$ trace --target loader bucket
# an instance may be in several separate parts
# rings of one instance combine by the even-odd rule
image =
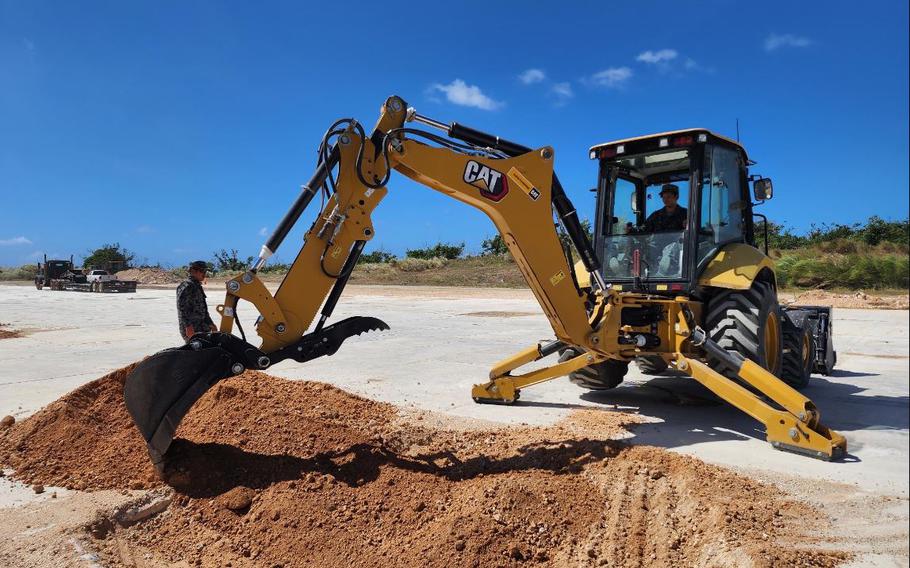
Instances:
[[[178,426],[191,407],[212,385],[233,374],[232,365],[236,359],[227,351],[217,346],[201,349],[187,345],[182,347],[169,349],[157,353],[141,362],[126,379],[124,387],[124,399],[128,411],[146,442],[151,460],[158,470],[162,471],[164,458]]]

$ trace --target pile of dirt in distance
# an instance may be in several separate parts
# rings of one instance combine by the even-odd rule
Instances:
[[[778,294],[782,303],[801,305],[815,305],[830,306],[838,308],[906,310],[910,307],[910,297],[906,294],[890,294],[879,292],[866,293],[862,290],[840,293],[815,289],[802,291],[794,290]]]
[[[326,384],[285,380],[250,371],[217,384],[194,407],[181,426],[171,452],[168,481],[176,493],[168,510],[142,523],[110,531],[95,543],[106,565],[156,565],[180,561],[203,566],[516,566],[527,564],[546,566],[836,566],[847,555],[817,549],[807,530],[820,531],[828,522],[809,506],[791,501],[777,489],[693,459],[650,447],[630,446],[612,439],[637,418],[617,412],[585,410],[550,428],[450,428],[439,414],[403,415],[393,406],[356,397]],[[128,368],[88,384],[0,435],[0,462],[15,468],[17,477],[42,484],[102,488],[150,487],[159,484],[123,406],[120,389]]]
[[[9,324],[5,323],[0,323],[0,339],[8,339],[22,337],[21,332],[17,330],[9,328]]]
[[[147,285],[161,285],[174,284],[179,282],[186,277],[185,270],[181,269],[169,270],[158,268],[132,268],[117,272],[116,275],[119,280],[130,281],[136,281],[140,284]]]

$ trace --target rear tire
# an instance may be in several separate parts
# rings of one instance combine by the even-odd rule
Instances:
[[[763,367],[776,376],[781,376],[782,352],[781,312],[775,290],[769,282],[755,281],[749,290],[719,290],[717,295],[709,300],[705,324],[709,336],[726,350],[739,353]],[[736,376],[732,369],[726,369],[716,361],[709,361],[713,367],[731,377]]]
[[[652,375],[658,375],[667,370],[668,366],[667,363],[661,356],[643,356],[636,359],[636,363],[639,369],[643,374]]]
[[[782,324],[783,332],[783,343],[781,379],[790,386],[798,389],[806,387],[810,380],[814,365],[815,342],[811,329],[811,323],[806,313],[797,311],[785,312]]]
[[[621,384],[628,370],[629,363],[612,360],[602,362],[582,368],[569,374],[569,381],[582,388],[595,391],[612,389]],[[580,355],[580,351],[573,349],[566,349],[561,353],[559,361],[563,362]]]

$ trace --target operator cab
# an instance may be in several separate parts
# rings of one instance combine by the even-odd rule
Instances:
[[[591,147],[590,158],[599,160],[594,246],[602,264],[604,280],[618,287],[656,293],[692,292],[697,286],[697,276],[724,245],[738,242],[754,246],[752,206],[748,188],[750,162],[743,147],[734,141],[704,129],[687,129],[610,142]],[[761,179],[755,183],[756,199],[770,199],[771,180]]]

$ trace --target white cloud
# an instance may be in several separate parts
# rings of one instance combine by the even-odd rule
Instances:
[[[556,97],[558,106],[565,105],[568,101],[574,97],[574,92],[569,82],[562,82],[553,84],[550,90],[551,94]]]
[[[528,85],[544,81],[546,79],[546,75],[544,71],[536,68],[532,68],[525,71],[518,76],[519,81],[524,84]]]
[[[678,56],[678,52],[673,49],[660,49],[662,50],[654,51],[648,50],[639,54],[636,58],[637,61],[649,64],[656,64],[669,62]]]
[[[7,239],[0,239],[0,246],[6,246],[23,245],[32,244],[32,241],[27,238],[23,236],[20,236]]]
[[[597,86],[612,88],[620,87],[632,77],[632,70],[628,67],[612,67],[595,73],[586,80],[587,83]]]
[[[714,73],[713,67],[705,67],[690,57],[685,57],[676,50],[668,48],[654,51],[650,50],[645,51],[636,56],[636,61],[643,63],[657,69],[661,74],[670,74],[679,76],[686,72],[693,72]]]
[[[469,85],[460,79],[455,79],[452,83],[445,85],[437,83],[430,86],[430,92],[440,92],[445,93],[447,101],[457,105],[472,107],[484,110],[495,110],[504,106],[504,103],[495,100],[484,94],[478,86]]]
[[[798,36],[791,34],[784,34],[780,35],[772,33],[765,39],[764,46],[765,51],[770,52],[783,47],[796,47],[798,48],[807,47],[813,43],[809,38]]]
[[[268,232],[268,228],[266,227],[261,227],[258,232],[258,235],[263,237],[267,236]]]
[[[136,233],[149,233],[154,232],[154,228],[148,225],[142,225],[136,228]]]

